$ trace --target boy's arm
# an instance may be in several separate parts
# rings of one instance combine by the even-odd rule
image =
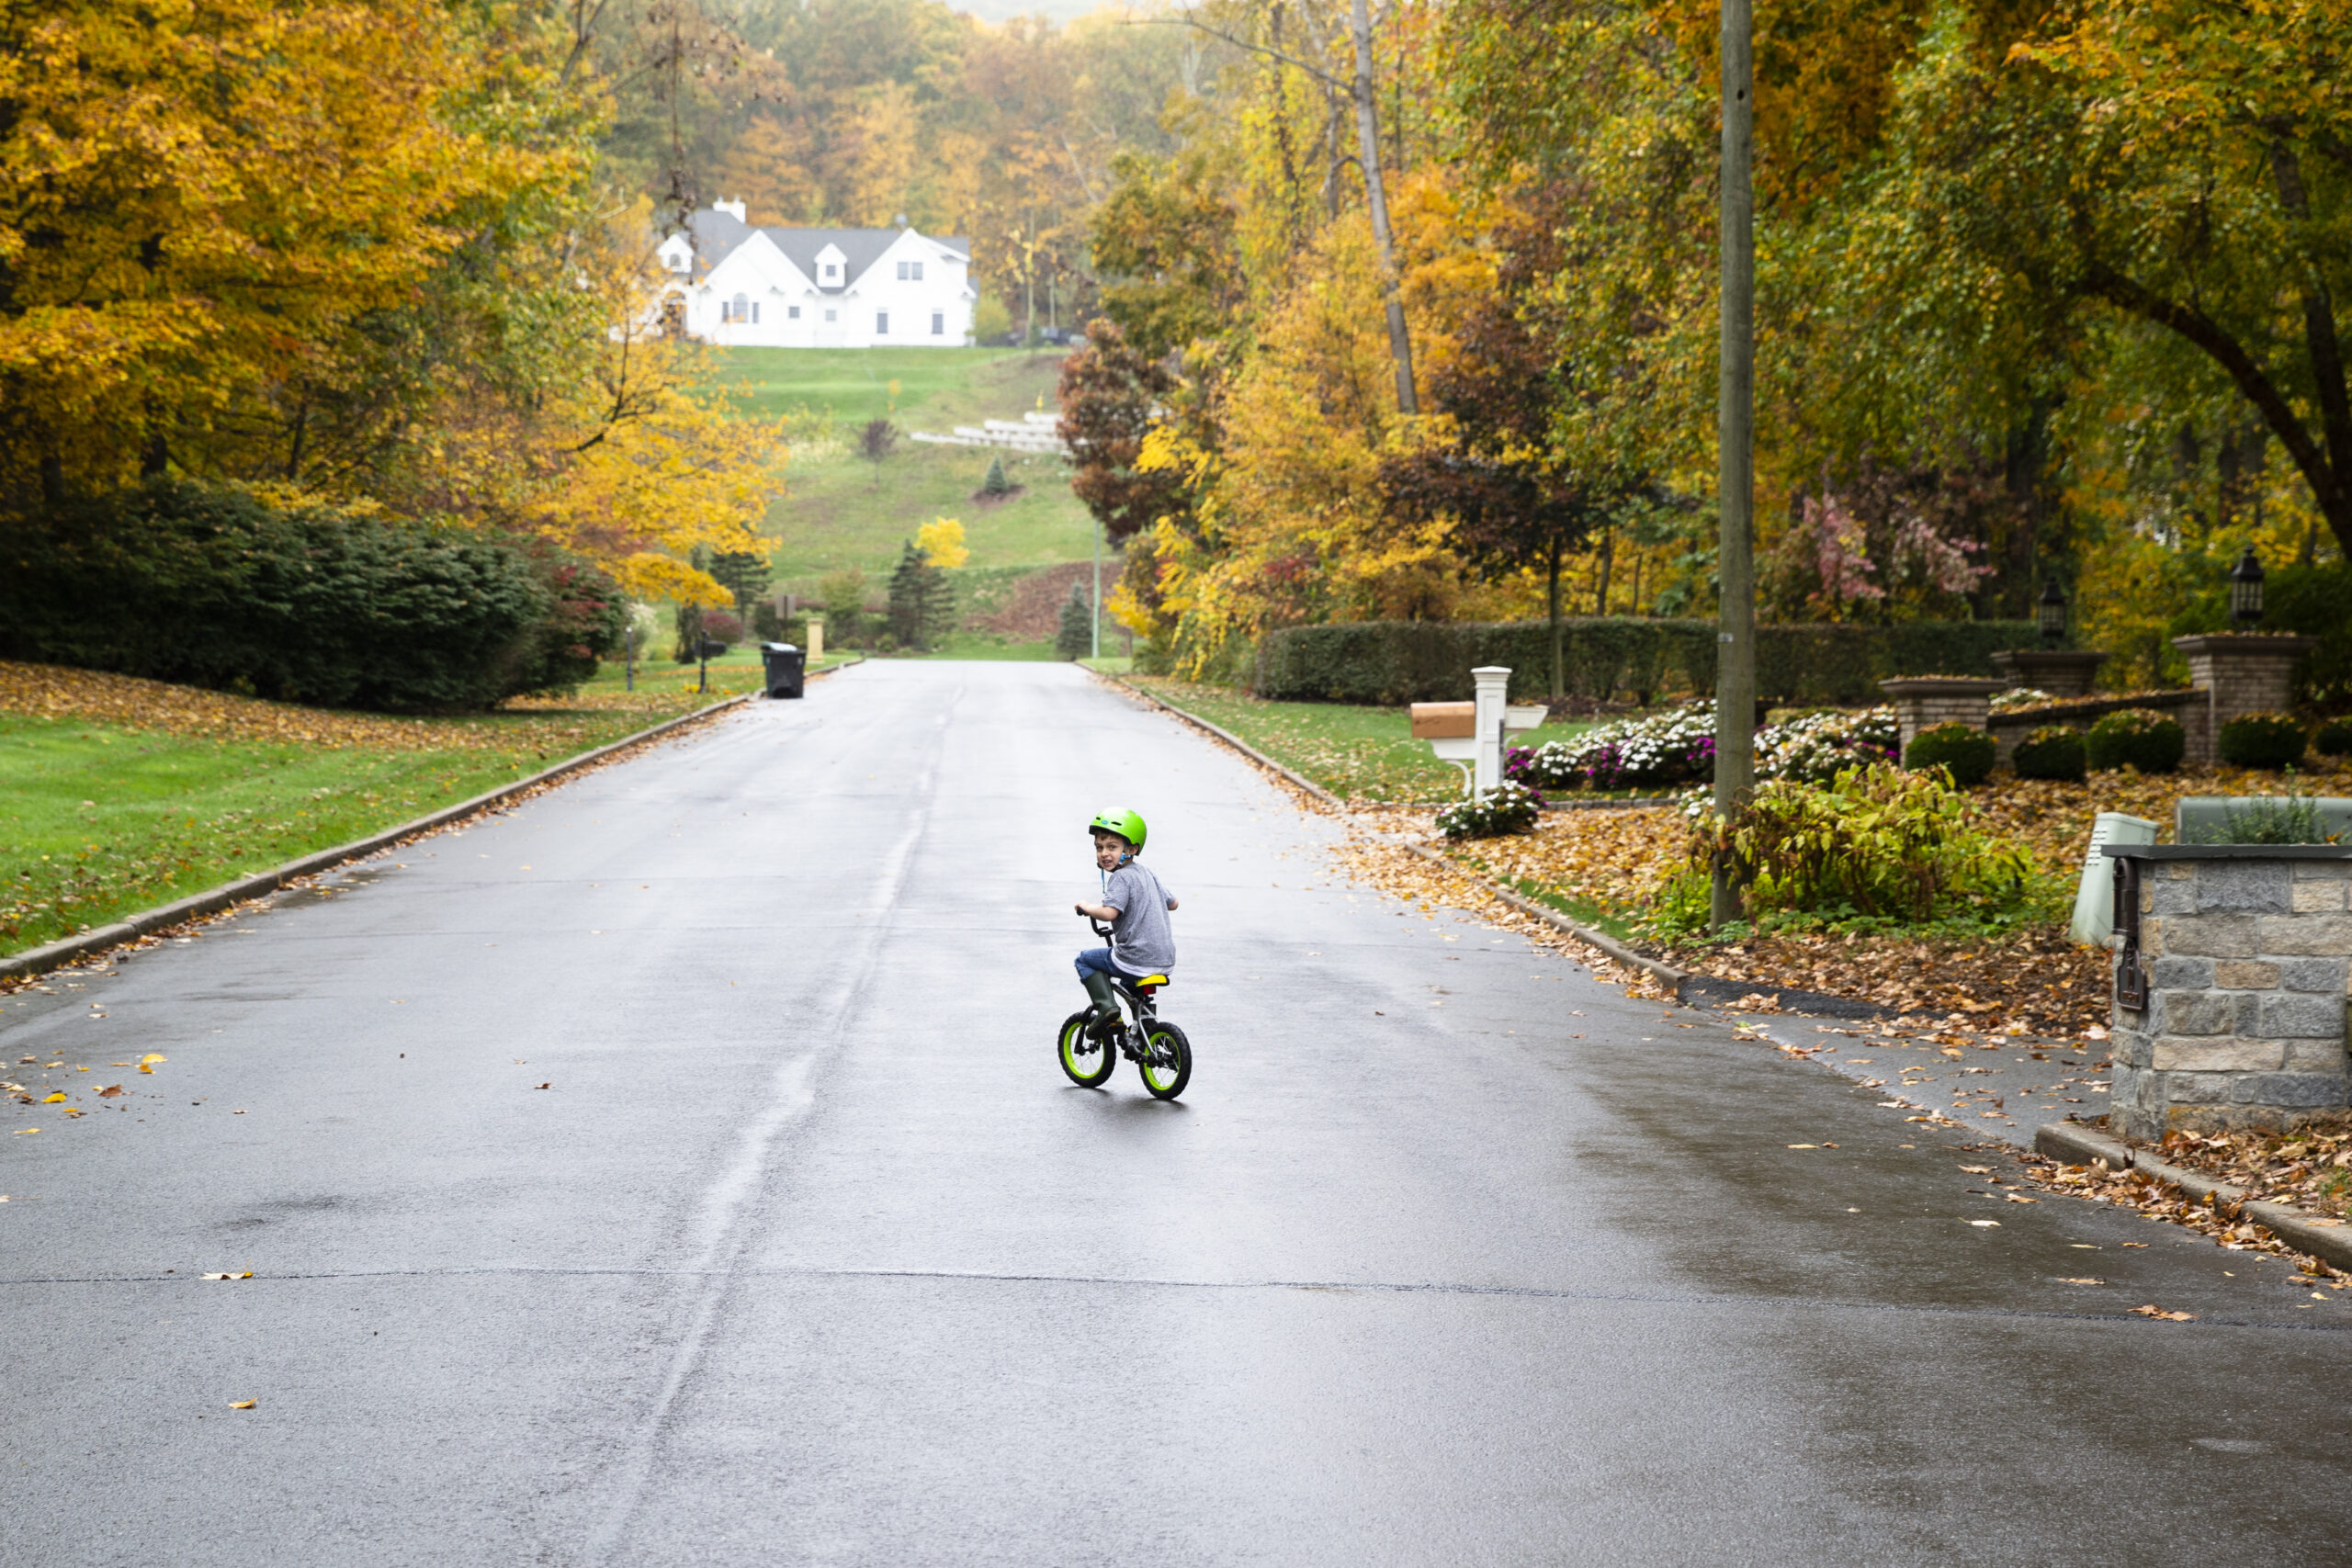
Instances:
[[[1119,917],[1120,911],[1117,908],[1108,905],[1089,905],[1080,901],[1073,906],[1077,913],[1102,921],[1115,921]]]

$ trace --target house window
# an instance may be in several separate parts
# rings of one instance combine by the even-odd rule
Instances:
[[[828,279],[831,279],[837,276],[839,269],[836,264],[827,263],[823,267],[824,276]]]
[[[729,320],[741,324],[750,320],[750,303],[747,296],[740,293],[734,297]]]
[[[824,320],[827,324],[834,323],[837,320],[838,311],[834,309],[829,308],[824,311]]]
[[[910,263],[905,260],[901,260],[897,263],[897,279],[902,281],[910,280]]]
[[[801,309],[798,305],[788,305],[787,310],[787,319],[796,321],[800,318]]]
[[[944,335],[944,311],[934,310],[931,317],[931,331],[933,335]]]
[[[910,263],[911,272],[911,279],[915,281],[922,281],[923,277],[923,264],[920,259]]]
[[[876,311],[875,331],[877,335],[887,335],[888,331],[888,324],[889,319],[888,310]]]

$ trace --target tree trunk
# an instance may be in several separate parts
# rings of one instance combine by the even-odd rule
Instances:
[[[1564,623],[1561,612],[1560,582],[1563,550],[1555,540],[1549,547],[1547,558],[1547,615],[1550,637],[1550,694],[1555,700],[1565,696]]]
[[[1380,256],[1383,295],[1395,373],[1399,413],[1409,416],[1419,413],[1409,337],[1401,299],[1401,288],[1387,208],[1380,154],[1370,25],[1367,0],[1353,0],[1352,21],[1355,69],[1353,95],[1361,161],[1370,215]]]
[[[1598,576],[1594,613],[1596,616],[1606,616],[1613,566],[1613,528],[1605,529],[1598,556]]]
[[[1725,0],[1721,12],[1722,140],[1720,193],[1721,284],[1719,396],[1719,655],[1713,804],[1717,816],[1729,820],[1744,808],[1753,786],[1756,670],[1752,522],[1753,459],[1754,281],[1752,162],[1752,44],[1750,0]],[[1740,917],[1742,899],[1728,865],[1716,864],[1711,889],[1711,924],[1718,926]]]

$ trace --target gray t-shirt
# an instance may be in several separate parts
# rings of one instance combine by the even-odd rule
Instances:
[[[1136,976],[1172,971],[1175,951],[1168,907],[1171,898],[1154,874],[1138,862],[1132,861],[1107,874],[1101,902],[1119,912],[1113,923],[1113,962],[1124,972]]]

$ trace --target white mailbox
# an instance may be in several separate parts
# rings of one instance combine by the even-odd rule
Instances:
[[[1486,667],[1473,671],[1476,696],[1473,702],[1412,704],[1410,707],[1413,739],[1429,741],[1436,757],[1453,764],[1464,773],[1465,797],[1480,797],[1501,782],[1504,752],[1510,739],[1541,727],[1548,714],[1544,705],[1510,705],[1506,701],[1509,668]]]

